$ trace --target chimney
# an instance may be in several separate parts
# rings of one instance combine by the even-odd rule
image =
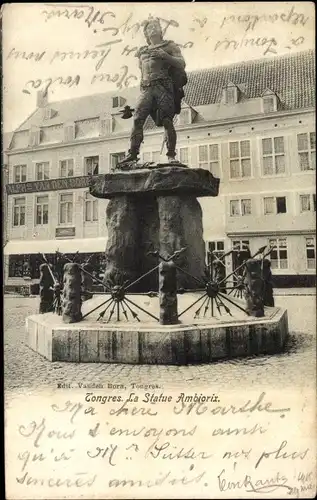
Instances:
[[[42,108],[46,106],[48,102],[48,95],[47,90],[45,94],[43,91],[38,91],[37,94],[36,104],[37,108]]]

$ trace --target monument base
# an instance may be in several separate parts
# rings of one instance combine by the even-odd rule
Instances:
[[[280,308],[265,308],[265,316],[261,318],[246,317],[242,315],[236,318],[225,316],[221,319],[217,317],[198,319],[184,315],[183,322],[176,325],[163,326],[153,321],[139,323],[126,321],[106,323],[100,323],[93,317],[74,324],[64,324],[61,317],[52,313],[30,316],[26,321],[29,347],[50,361],[77,362],[183,365],[197,363],[208,363],[216,360],[282,352],[288,333],[287,311]],[[92,298],[94,300],[104,301],[104,296]],[[181,300],[179,307],[186,307]],[[84,309],[91,300],[82,305]]]

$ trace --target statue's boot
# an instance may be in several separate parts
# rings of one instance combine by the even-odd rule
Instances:
[[[122,165],[132,162],[135,162],[139,160],[137,152],[133,151],[130,150],[124,159],[117,164]]]

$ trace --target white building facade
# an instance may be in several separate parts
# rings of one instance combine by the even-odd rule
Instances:
[[[310,51],[268,60],[252,61],[190,73],[181,114],[176,119],[178,158],[189,166],[209,169],[221,181],[218,198],[202,198],[205,247],[222,252],[249,247],[252,255],[263,245],[275,246],[271,256],[276,286],[314,286],[316,249],[315,228],[316,203],[315,194],[315,147],[314,52]],[[39,93],[36,111],[14,132],[7,154],[8,170],[5,263],[5,284],[8,289],[38,283],[38,267],[43,260],[39,253],[53,256],[56,249],[71,255],[78,251],[83,257],[94,252],[101,263],[107,238],[106,219],[106,200],[91,198],[88,187],[88,173],[108,173],[123,156],[129,146],[131,120],[122,120],[119,110],[126,104],[134,105],[139,91],[136,87],[121,91],[50,103]],[[148,120],[140,159],[144,161],[164,161],[165,150],[161,156],[163,131]],[[228,271],[236,265],[234,253],[226,261]]]

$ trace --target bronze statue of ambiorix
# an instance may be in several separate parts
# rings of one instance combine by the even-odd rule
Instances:
[[[143,142],[143,130],[146,119],[150,115],[157,126],[164,127],[168,163],[175,162],[176,152],[176,133],[173,122],[174,114],[179,114],[181,109],[181,101],[184,96],[183,88],[187,82],[184,59],[178,46],[172,41],[163,39],[162,30],[158,18],[150,18],[144,24],[144,34],[147,42],[147,46],[142,46],[136,53],[141,71],[141,94],[135,106],[129,152],[124,160],[119,164],[125,164],[137,161],[141,143]]]

